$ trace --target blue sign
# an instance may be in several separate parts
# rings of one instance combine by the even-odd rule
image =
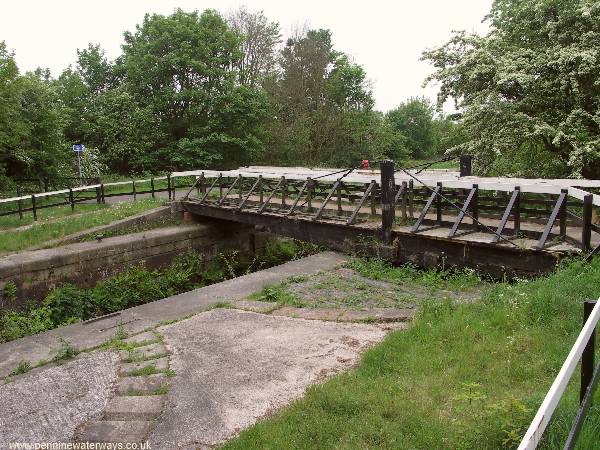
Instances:
[[[83,152],[85,150],[85,146],[82,144],[74,144],[72,147],[73,151],[76,152]]]

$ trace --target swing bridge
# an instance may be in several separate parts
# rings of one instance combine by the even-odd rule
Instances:
[[[395,263],[413,263],[422,267],[472,267],[495,276],[527,276],[551,271],[564,256],[598,251],[600,243],[600,226],[596,225],[595,209],[600,207],[600,180],[491,178],[470,176],[470,162],[461,159],[461,173],[448,170],[410,170],[395,167],[393,160],[382,161],[379,169],[320,169],[253,166],[226,171],[193,171],[172,173],[171,177],[195,177],[191,187],[178,202],[179,207],[193,216],[253,225],[259,230],[323,245],[342,251],[381,257]]]

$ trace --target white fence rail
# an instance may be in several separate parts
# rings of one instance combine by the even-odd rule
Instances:
[[[517,450],[533,450],[537,448],[557,406],[575,370],[585,348],[600,318],[600,298],[593,309],[588,319],[584,325],[576,341],[568,355],[561,369],[543,401],[525,435]]]

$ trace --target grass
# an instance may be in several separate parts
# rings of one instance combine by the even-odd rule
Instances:
[[[430,300],[441,300],[449,298],[457,302],[474,301],[489,284],[474,271],[467,269],[449,271],[429,270],[420,270],[410,264],[394,268],[383,261],[374,259],[355,258],[348,262],[343,269],[319,273],[306,277],[291,277],[280,283],[265,286],[260,292],[250,295],[250,299],[272,302],[295,307],[360,309],[369,308],[411,308]]]
[[[134,202],[125,202],[112,205],[100,205],[96,204],[78,205],[74,213],[68,208],[59,207],[43,210],[49,215],[39,216],[39,221],[22,230],[16,229],[14,224],[6,218],[0,219],[0,228],[3,228],[0,239],[0,253],[19,251],[87,229],[106,224],[160,206],[165,201],[157,199],[145,199]]]
[[[357,368],[309,389],[306,395],[278,414],[251,427],[222,447],[226,449],[290,449],[327,448],[350,449],[490,449],[515,448],[564,361],[581,327],[582,300],[599,296],[600,257],[589,265],[572,260],[554,274],[531,281],[497,284],[489,287],[478,303],[453,303],[449,301],[425,302],[411,329],[391,333],[385,341],[367,352]],[[570,385],[540,448],[547,449],[562,448],[578,403],[578,383],[576,379]],[[600,430],[600,394],[584,426],[577,449],[597,448],[597,437]],[[360,270],[377,279],[399,279],[406,276],[404,268],[395,269],[377,261],[370,263],[363,260]],[[468,280],[458,278],[445,283],[461,285]]]

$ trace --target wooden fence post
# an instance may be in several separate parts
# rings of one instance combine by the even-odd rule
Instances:
[[[74,201],[73,192],[72,188],[69,188],[69,202],[72,210],[74,213],[75,206]]]
[[[155,198],[155,192],[154,179],[152,176],[150,180],[151,188],[151,194],[152,198]]]
[[[171,176],[169,173],[167,176],[167,184],[168,184],[167,188],[168,192],[168,197],[170,201],[171,199]]]
[[[135,179],[132,179],[132,189],[134,201],[137,199],[136,186]]]
[[[19,215],[19,217],[22,221],[23,217],[23,213],[22,200],[19,199],[17,202],[18,209]],[[17,184],[17,197],[21,197],[20,188]]]
[[[34,194],[31,195],[32,205],[32,210],[34,221],[37,221],[37,217],[36,202],[36,198]]]
[[[582,228],[582,239],[581,237],[583,251],[589,251],[591,248],[591,230],[592,220],[593,198],[593,194],[588,194],[584,196],[583,203],[583,213],[582,217],[583,221]]]
[[[388,244],[388,245],[392,243],[392,232],[395,219],[395,207],[394,203],[395,191],[394,162],[390,160],[385,160],[380,163],[381,173],[381,185],[380,183],[381,195],[382,221],[382,236],[384,243]]]

